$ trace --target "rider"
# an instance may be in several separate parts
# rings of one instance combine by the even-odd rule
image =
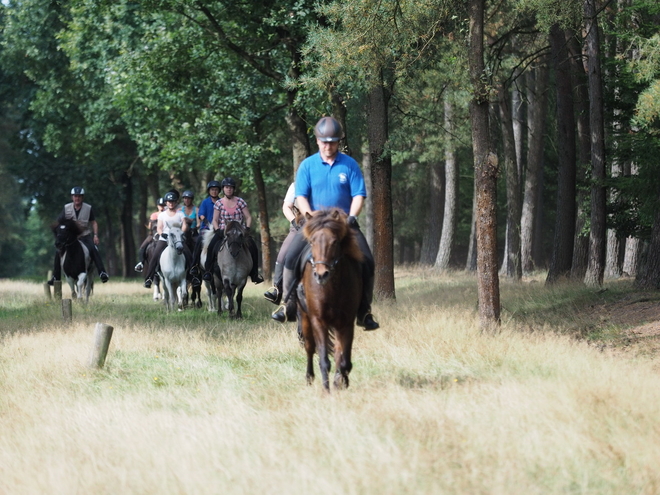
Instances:
[[[215,201],[213,219],[212,224],[215,231],[214,235],[208,246],[207,255],[203,280],[212,281],[212,273],[213,261],[217,256],[217,252],[224,237],[224,231],[228,223],[233,220],[239,222],[247,231],[246,242],[252,258],[253,264],[250,276],[253,283],[258,284],[264,281],[258,272],[258,252],[256,244],[253,238],[249,235],[252,218],[246,202],[241,198],[234,195],[236,188],[236,181],[230,177],[226,177],[221,184],[223,191],[224,197]]]
[[[193,191],[187,190],[182,193],[183,204],[181,207],[181,211],[184,213],[185,220],[187,224],[188,222],[192,237],[196,239],[198,231],[197,219],[198,213],[198,208],[193,204],[194,196]]]
[[[302,215],[324,208],[338,207],[347,213],[349,224],[354,230],[360,248],[364,255],[362,271],[363,277],[363,292],[357,316],[357,324],[367,330],[375,330],[380,326],[371,313],[371,304],[373,297],[374,273],[374,259],[364,236],[360,230],[357,219],[366,198],[366,189],[363,176],[358,164],[353,158],[339,151],[339,142],[343,135],[342,127],[337,120],[331,117],[323,117],[317,123],[314,130],[319,152],[307,158],[300,164],[296,177],[295,186],[297,207]],[[283,280],[283,304],[272,314],[272,318],[283,323],[289,319],[286,303],[290,297],[295,297],[295,288],[298,281],[295,274],[295,270],[300,254],[307,243],[300,231],[295,237],[285,255],[285,264]]]
[[[154,262],[148,265],[149,270],[145,278],[144,287],[150,288],[159,265],[160,256],[167,246],[167,238],[171,228],[176,224],[180,225],[183,232],[187,232],[188,228],[188,224],[184,219],[184,215],[178,207],[179,195],[174,191],[169,191],[164,197],[167,207],[167,209],[159,214],[158,219],[156,236],[157,240],[155,247],[152,254]],[[190,267],[191,255],[185,244],[184,246],[183,253],[186,259],[186,265]]]
[[[208,197],[203,200],[200,205],[197,213],[199,234],[196,240],[193,256],[193,261],[192,266],[189,272],[192,276],[197,277],[201,275],[199,268],[201,253],[203,246],[203,237],[201,234],[206,230],[210,230],[214,211],[214,205],[218,198],[222,184],[216,180],[211,180],[207,185],[207,191]]]
[[[282,211],[284,215],[290,223],[289,232],[282,245],[278,254],[275,266],[273,281],[274,285],[263,294],[265,298],[275,304],[280,305],[282,294],[283,272],[286,253],[289,247],[300,227],[296,223],[294,210],[293,212],[295,197],[295,181],[289,187],[283,200]]]
[[[98,227],[92,206],[83,202],[85,192],[82,187],[72,187],[71,192],[72,202],[66,204],[58,217],[57,221],[61,222],[66,219],[71,219],[75,220],[81,229],[82,233],[79,239],[87,248],[91,257],[97,268],[101,280],[104,284],[110,279],[105,270],[100,254],[96,246],[99,244]],[[61,263],[59,252],[56,250],[53,268],[53,277],[48,282],[49,285],[53,285],[54,281],[61,279]]]
[[[160,197],[157,201],[157,210],[150,215],[149,224],[149,233],[140,246],[138,254],[138,262],[134,268],[135,271],[141,273],[144,268],[146,249],[153,240],[153,236],[157,233],[157,223],[159,214],[166,208],[164,197]]]

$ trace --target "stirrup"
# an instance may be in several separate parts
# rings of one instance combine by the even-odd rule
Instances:
[[[278,307],[278,309],[271,314],[271,318],[281,323],[284,323],[288,321],[287,318],[286,304],[283,304]]]
[[[277,286],[274,286],[264,293],[264,298],[273,303],[274,304],[279,305],[281,301],[282,297],[281,291],[279,290]]]
[[[54,282],[58,280],[58,278],[57,280],[54,276],[49,280],[48,279],[47,284],[51,286],[54,286]]]
[[[211,282],[213,280],[213,276],[212,273],[208,271],[203,274],[202,279],[205,281]]]
[[[262,276],[258,274],[252,279],[252,282],[255,284],[259,284],[263,282],[264,280]]]
[[[99,274],[100,280],[101,278],[102,283],[106,283],[109,279],[109,275],[104,271],[103,271]]]
[[[140,262],[135,265],[134,270],[135,271],[139,273],[141,273],[142,272],[144,267],[142,262]]]
[[[147,288],[151,288],[152,284],[152,279],[148,278],[146,280],[145,278],[144,287]]]

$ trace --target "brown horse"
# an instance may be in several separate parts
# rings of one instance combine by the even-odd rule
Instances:
[[[305,297],[299,297],[298,307],[304,347],[307,353],[307,380],[310,385],[314,378],[313,355],[317,352],[324,388],[329,391],[329,372],[331,367],[328,353],[333,351],[336,369],[334,383],[336,388],[346,388],[349,384],[348,376],[352,368],[351,352],[354,335],[354,325],[362,291],[362,255],[353,232],[347,222],[347,215],[341,210],[334,208],[327,210],[321,210],[308,215],[303,232],[311,247],[311,256],[305,263],[302,276],[302,287]]]

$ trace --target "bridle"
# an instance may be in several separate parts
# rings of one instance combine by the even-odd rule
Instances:
[[[324,265],[327,267],[328,271],[332,273],[341,259],[342,255],[339,256],[330,262],[326,261],[315,261],[312,256],[311,251],[308,260],[312,266],[315,272],[316,270],[316,265]]]

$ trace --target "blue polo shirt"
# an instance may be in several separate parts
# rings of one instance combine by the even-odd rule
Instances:
[[[205,224],[199,227],[202,229],[208,229],[211,223],[212,223],[214,210],[213,208],[214,202],[210,196],[209,196],[203,200],[199,207],[198,212],[198,216],[202,215],[206,217]]]
[[[295,197],[304,196],[309,202],[313,211],[325,208],[338,207],[348,214],[353,197],[358,196],[367,197],[363,175],[357,162],[351,157],[338,151],[334,164],[330,165],[322,160],[319,152],[301,161],[295,180]]]

